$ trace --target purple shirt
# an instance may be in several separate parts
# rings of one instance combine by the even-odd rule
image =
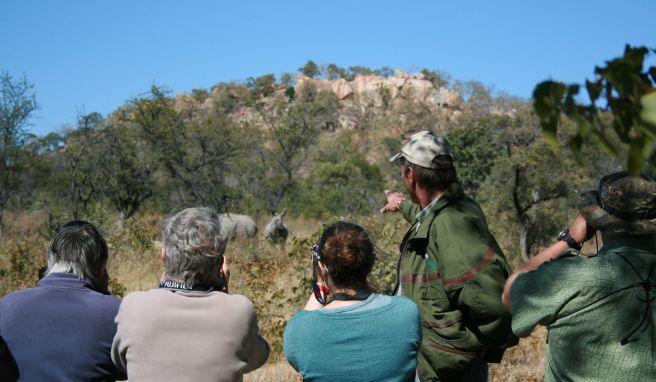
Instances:
[[[121,302],[116,298],[96,291],[90,283],[71,274],[53,273],[40,280],[37,287],[10,293],[0,300],[0,335],[5,341],[18,366],[20,375],[18,381],[111,381],[124,378],[112,363],[110,353],[111,346],[116,327],[114,320]]]

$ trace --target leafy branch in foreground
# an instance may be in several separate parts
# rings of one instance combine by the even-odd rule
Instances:
[[[577,157],[585,140],[590,138],[607,153],[614,156],[624,163],[630,173],[637,174],[642,171],[656,142],[656,66],[643,70],[644,57],[656,50],[627,45],[623,56],[606,62],[605,66],[595,68],[596,79],[592,81],[586,80],[585,87],[590,101],[587,105],[576,99],[581,86],[575,84],[566,84],[554,81],[545,81],[537,85],[533,94],[534,107],[546,138],[554,146],[558,146],[557,134],[561,113],[570,118],[576,125],[576,133],[568,142]],[[601,119],[601,111],[610,111],[612,115],[612,133]],[[650,161],[656,158],[653,154]]]

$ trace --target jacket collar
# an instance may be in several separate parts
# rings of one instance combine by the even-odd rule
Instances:
[[[77,275],[69,273],[51,273],[39,280],[37,284],[38,287],[53,287],[75,289],[89,289],[100,293],[107,294],[109,293],[98,290],[93,284],[93,283],[86,279],[80,279]]]
[[[416,233],[413,238],[424,238],[428,237],[430,226],[433,219],[440,211],[459,200],[464,196],[464,193],[461,186],[458,182],[455,182],[449,185],[445,191],[436,201],[432,202],[421,211],[422,217],[422,221],[416,229]],[[419,223],[416,220],[415,225]]]

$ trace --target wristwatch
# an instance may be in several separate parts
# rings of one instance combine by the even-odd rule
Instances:
[[[581,248],[581,244],[577,243],[571,236],[568,229],[566,228],[559,232],[557,238],[561,241],[565,241],[568,245],[569,247],[578,250],[582,249]]]

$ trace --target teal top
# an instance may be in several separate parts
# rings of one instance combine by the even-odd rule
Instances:
[[[519,275],[512,285],[510,292],[512,307],[512,329],[519,336],[528,336],[537,324],[548,327],[548,342],[545,363],[545,381],[656,381],[656,327],[656,306],[653,300],[656,292],[656,241],[634,241],[607,243],[596,257],[570,256],[565,255],[544,264],[533,271]]]
[[[288,323],[284,333],[284,354],[291,365],[303,376],[305,381],[414,381],[417,352],[421,342],[421,334],[418,308],[411,300],[402,296],[387,296],[372,294],[368,299],[360,303],[334,309],[326,308],[310,311],[298,311]]]

